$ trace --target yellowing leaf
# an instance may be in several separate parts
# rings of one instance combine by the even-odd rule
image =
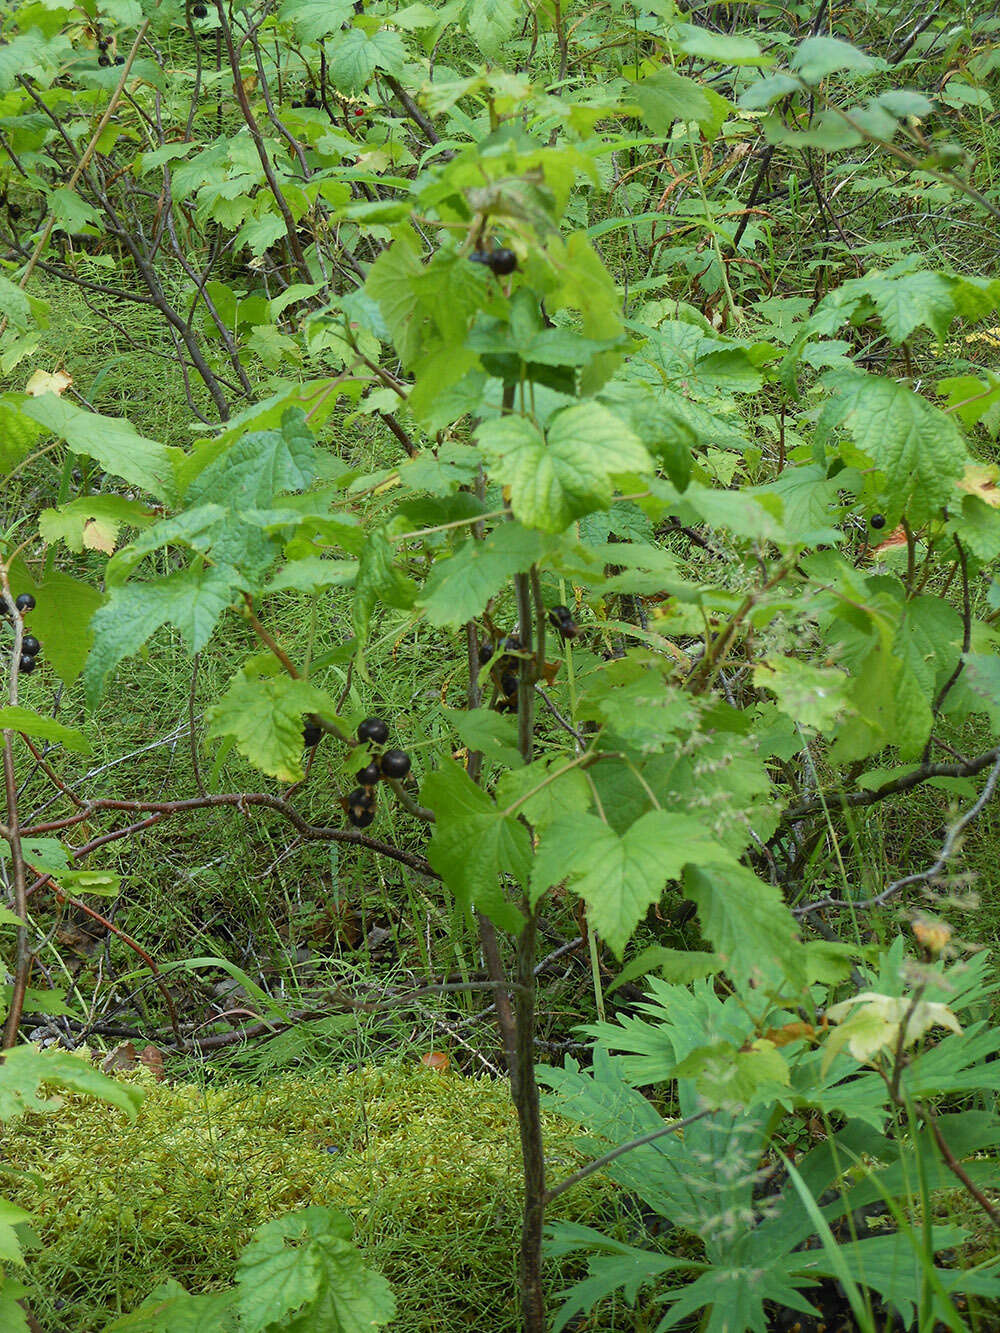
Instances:
[[[997,484],[1000,477],[1000,468],[994,465],[968,464],[957,484],[960,489],[978,497],[992,507],[1000,507],[1000,489]]]
[[[73,383],[72,377],[65,371],[61,370],[54,373],[36,370],[32,375],[25,387],[25,391],[28,395],[36,397],[49,393],[59,396]]]
[[[110,555],[115,551],[117,524],[107,524],[95,519],[89,519],[84,523],[82,531],[82,543],[85,549],[98,550]]]
[[[939,1002],[915,1001],[912,996],[889,996],[873,992],[864,992],[827,1009],[826,1017],[829,1022],[841,1024],[840,1029],[827,1040],[823,1064],[824,1072],[840,1050],[846,1045],[854,1058],[863,1064],[869,1062],[882,1050],[893,1052],[900,1048],[900,1034],[903,1030],[902,1049],[912,1046],[933,1026],[942,1026],[956,1033],[962,1033],[961,1026],[949,1007]]]

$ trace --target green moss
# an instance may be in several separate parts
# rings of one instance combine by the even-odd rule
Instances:
[[[307,1204],[333,1205],[349,1213],[368,1263],[384,1272],[396,1291],[400,1313],[393,1330],[515,1329],[514,1262],[520,1207],[520,1158],[516,1125],[506,1088],[490,1079],[381,1066],[313,1080],[280,1078],[259,1086],[200,1087],[159,1083],[142,1074],[147,1094],[135,1121],[93,1100],[73,1096],[53,1115],[33,1115],[2,1128],[3,1193],[31,1210],[42,1247],[30,1256],[31,1307],[49,1333],[92,1333],[119,1312],[130,1310],[167,1274],[198,1292],[230,1282],[236,1256],[257,1224]],[[556,1214],[591,1223],[614,1213],[614,1189],[596,1177],[562,1198]],[[555,1177],[574,1164],[573,1127],[550,1115],[545,1119],[548,1158]]]

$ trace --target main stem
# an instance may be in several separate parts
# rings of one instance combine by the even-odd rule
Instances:
[[[524,1180],[524,1203],[519,1259],[519,1283],[523,1333],[544,1333],[546,1325],[545,1296],[542,1275],[542,1238],[545,1204],[545,1169],[538,1086],[535,1078],[534,1057],[536,1012],[535,964],[537,924],[534,912],[526,896],[521,906],[526,920],[517,942],[516,967],[517,990],[515,1012],[517,1058],[511,1071],[511,1092],[518,1120]],[[521,660],[518,696],[519,746],[524,763],[531,763],[533,751],[533,712],[536,665],[532,652],[533,642],[532,607],[529,576],[523,573],[515,578],[521,644],[527,655]]]

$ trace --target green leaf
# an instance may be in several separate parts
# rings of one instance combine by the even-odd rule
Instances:
[[[676,122],[695,123],[709,136],[716,136],[731,109],[731,104],[709,88],[665,66],[635,85],[635,95],[644,120],[655,134],[667,136]]]
[[[187,506],[216,503],[234,509],[267,508],[279,494],[305,490],[315,478],[315,445],[301,409],[291,408],[284,411],[280,430],[250,432],[227,447],[221,455],[211,459],[188,486],[186,496]]]
[[[859,450],[879,468],[885,477],[885,489],[893,513],[905,512],[913,528],[923,524],[953,497],[955,482],[962,476],[969,457],[965,443],[952,418],[914,392],[904,383],[851,371],[830,371],[822,382],[832,394],[820,417],[820,431],[839,426],[849,432]]]
[[[234,590],[231,573],[223,568],[184,569],[157,581],[130,584],[112,589],[108,600],[95,615],[91,624],[95,641],[84,670],[84,683],[88,703],[93,707],[100,697],[109,673],[125,658],[137,652],[151,635],[165,624],[171,623],[179,629],[190,651],[197,654],[207,643],[219,618],[233,600]]]
[[[471,539],[462,544],[449,558],[439,558],[431,570],[418,603],[429,623],[437,627],[458,627],[479,614],[491,598],[499,592],[513,575],[529,570],[532,565],[544,559],[552,547],[551,541],[538,531],[514,522],[499,526],[482,541]]]
[[[334,703],[326,692],[306,681],[282,675],[271,677],[251,677],[241,672],[234,679],[222,699],[206,713],[208,737],[234,737],[237,748],[259,771],[285,782],[297,782],[303,775],[301,761],[303,750],[303,714],[316,713],[329,722],[337,722]]]
[[[845,687],[848,673],[836,668],[815,667],[810,663],[787,657],[771,657],[761,660],[753,669],[754,684],[774,694],[779,709],[800,725],[820,731],[829,730],[850,706]]]
[[[167,496],[173,488],[173,459],[179,452],[140,436],[125,419],[105,416],[79,408],[64,399],[50,393],[25,400],[22,409],[24,414],[64,440],[71,452],[95,459],[105,471],[110,472],[160,498]]]
[[[622,985],[655,972],[665,981],[674,984],[686,985],[706,977],[715,975],[724,968],[724,962],[717,954],[694,950],[680,950],[662,946],[650,946],[642,951],[625,966],[608,989],[608,995]]]
[[[497,785],[497,802],[504,807],[516,805],[519,812],[537,830],[544,829],[557,820],[587,811],[593,802],[592,790],[581,767],[568,767],[566,756],[556,755],[538,760],[513,772],[504,774]]]
[[[370,36],[357,28],[352,28],[340,38],[328,53],[328,73],[335,87],[343,93],[352,94],[359,92],[365,87],[376,69],[381,69],[391,76],[398,77],[402,74],[405,57],[405,51],[399,35],[385,28],[380,28]]]
[[[503,892],[502,877],[509,874],[526,884],[531,864],[531,846],[527,828],[514,815],[506,816],[454,761],[448,760],[424,779],[421,795],[436,817],[433,836],[427,848],[427,858],[463,908],[483,912],[499,927],[517,933],[523,923],[520,913]]]
[[[284,0],[278,14],[279,22],[290,24],[300,41],[311,42],[329,36],[342,28],[353,16],[352,0]]]
[[[595,403],[587,402],[561,410],[552,419],[545,437],[526,417],[514,416],[493,419],[480,426],[476,437],[487,459],[491,478],[509,488],[514,513],[525,525],[555,533],[563,531],[573,519],[611,504],[614,476],[652,471],[653,461],[640,440],[619,416]]]
[[[719,864],[686,870],[683,886],[684,894],[697,905],[703,933],[725,961],[727,974],[741,986],[766,980],[777,969],[797,983],[802,977],[804,957],[796,923],[785,903],[780,889],[763,881],[740,864]]]
[[[707,1102],[716,1106],[737,1105],[749,1110],[763,1097],[772,1102],[777,1091],[789,1085],[790,1077],[787,1063],[773,1043],[762,1038],[756,1038],[747,1049],[740,1049],[725,1041],[691,1051],[678,1065],[675,1071],[676,1076],[693,1079],[698,1093]]]
[[[471,0],[466,12],[465,25],[469,34],[487,59],[493,60],[501,55],[504,45],[512,36],[521,17],[522,7],[521,0]]]
[[[396,1313],[392,1292],[382,1275],[364,1266],[361,1254],[351,1242],[351,1221],[337,1210],[310,1206],[278,1218],[259,1227],[237,1263],[238,1301],[241,1333],[263,1333],[277,1325],[291,1333],[367,1333],[388,1323]]]
[[[29,709],[18,706],[0,707],[0,729],[9,729],[60,745],[71,751],[86,755],[91,753],[91,747],[83,733],[60,723],[53,718],[41,715]]]
[[[763,54],[758,44],[750,38],[729,33],[717,33],[708,28],[691,24],[682,23],[676,25],[674,31],[677,35],[676,44],[685,54],[725,65],[765,65],[773,63],[772,58]]]
[[[686,865],[728,860],[725,850],[709,836],[695,819],[662,811],[652,811],[640,817],[621,836],[594,814],[579,814],[557,820],[542,836],[531,875],[531,899],[534,904],[547,889],[564,881],[587,903],[589,924],[619,957],[644,913],[659,898],[668,880],[678,879]]]
[[[518,746],[517,721],[515,717],[504,715],[485,707],[469,710],[443,709],[444,714],[467,748],[471,751],[483,752],[485,760],[519,767],[522,762]]]
[[[33,1045],[22,1045],[9,1050],[0,1069],[0,1120],[9,1120],[28,1110],[38,1111],[50,1109],[58,1103],[40,1096],[41,1084],[53,1085],[93,1096],[118,1107],[133,1120],[144,1095],[139,1088],[107,1077],[94,1068],[88,1058],[54,1050],[41,1051]]]
[[[869,56],[849,43],[833,37],[815,36],[806,39],[800,44],[789,65],[807,84],[815,85],[832,73],[851,70],[865,73],[887,68],[886,61]]]

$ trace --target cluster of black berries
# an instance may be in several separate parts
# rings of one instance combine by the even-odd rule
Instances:
[[[478,250],[470,253],[469,258],[471,262],[483,264],[496,276],[507,276],[516,270],[518,261],[516,255],[512,250],[504,248],[489,250]]]
[[[350,823],[359,828],[365,828],[373,822],[375,815],[374,787],[381,779],[400,780],[407,776],[411,768],[410,754],[398,749],[390,749],[380,753],[376,750],[372,760],[355,775],[360,785],[349,793],[344,804]],[[379,747],[388,740],[389,730],[387,725],[381,718],[373,717],[364,720],[358,727],[357,738],[359,743]]]
[[[118,55],[113,58],[107,53],[112,44],[112,39],[108,37],[103,37],[98,39],[97,46],[100,53],[98,57],[98,65],[102,67],[107,67],[113,64],[122,66],[125,62],[125,56]]]
[[[294,100],[290,103],[293,109],[299,109],[303,107],[316,107],[320,105],[320,100],[314,88],[310,87],[305,92],[301,100]]]
[[[18,665],[19,673],[26,675],[34,671],[41,648],[40,640],[29,634],[23,636],[21,644],[21,654]],[[30,593],[21,593],[15,599],[15,605],[18,612],[23,616],[34,608],[36,604],[35,598]],[[9,614],[6,603],[0,599],[0,618],[4,618]]]
[[[568,607],[561,605],[556,605],[551,608],[548,614],[549,621],[558,632],[564,641],[574,639],[579,632]]]
[[[500,645],[498,656],[494,659],[494,649],[491,643],[482,643],[479,647],[479,658],[481,663],[492,662],[490,674],[497,691],[496,711],[504,713],[516,712],[518,707],[518,658],[512,655],[524,647],[518,635],[514,634],[505,638]]]

